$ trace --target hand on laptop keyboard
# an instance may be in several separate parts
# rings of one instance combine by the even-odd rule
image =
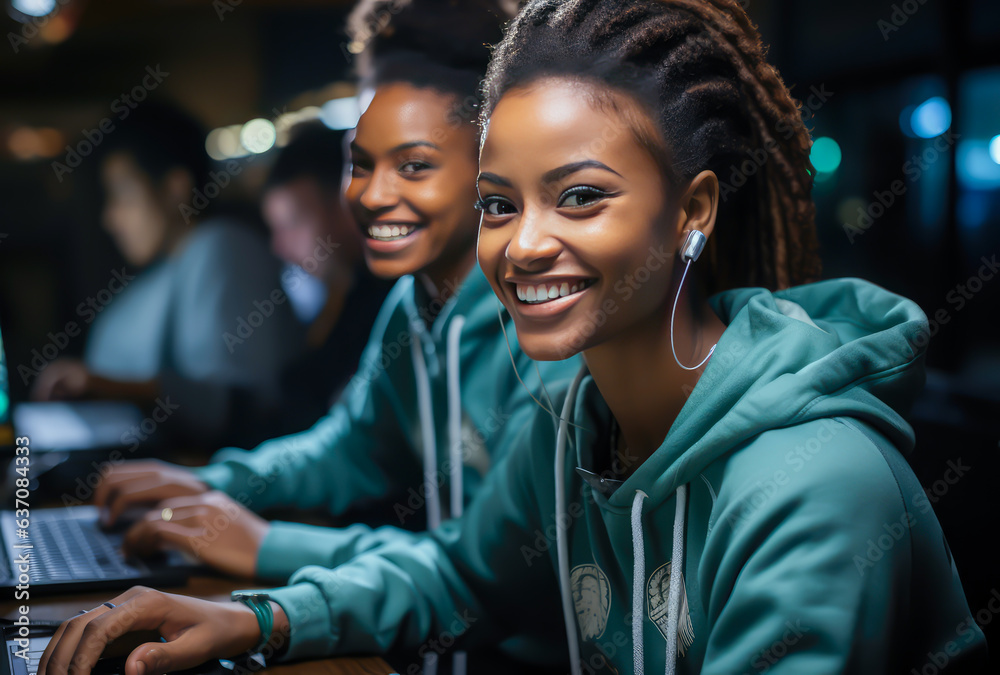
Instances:
[[[161,502],[126,533],[123,543],[125,553],[145,556],[157,551],[169,549],[195,556],[200,561],[228,574],[248,578],[254,577],[259,550],[270,528],[270,523],[221,492],[213,491],[204,494],[171,499]]]
[[[180,466],[157,460],[139,460],[124,463],[114,468],[110,474],[100,483],[95,492],[95,504],[105,512],[101,522],[106,526],[112,526],[125,511],[138,506],[151,506],[162,500],[205,493],[210,489],[189,470]]]

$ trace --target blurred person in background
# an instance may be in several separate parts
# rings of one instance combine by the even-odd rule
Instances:
[[[271,250],[287,264],[281,280],[298,319],[307,325],[306,351],[286,368],[281,378],[281,417],[272,435],[302,431],[325,414],[356,369],[369,333],[391,283],[371,275],[364,261],[361,236],[343,200],[342,187],[345,170],[344,132],[331,130],[317,120],[300,124],[291,130],[291,141],[280,152],[264,186],[261,209],[271,233]]]
[[[238,221],[202,217],[205,204],[195,200],[213,182],[220,191],[219,171],[210,176],[202,128],[188,115],[166,104],[150,102],[133,111],[101,148],[101,177],[106,196],[102,222],[129,266],[116,275],[113,301],[90,308],[96,314],[82,360],[63,357],[42,370],[31,391],[34,400],[86,398],[131,400],[145,409],[164,404],[173,412],[166,433],[201,445],[250,440],[252,425],[239,411],[273,409],[277,402],[277,382],[284,365],[300,351],[303,336],[287,301],[275,302],[281,292],[279,264],[260,237]]]

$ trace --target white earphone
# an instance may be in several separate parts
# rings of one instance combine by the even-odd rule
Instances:
[[[696,370],[704,365],[711,357],[717,345],[713,345],[709,352],[701,362],[694,366],[686,366],[681,364],[676,354],[674,343],[674,318],[680,293],[691,263],[697,260],[704,248],[707,241],[706,235],[698,230],[689,230],[683,244],[680,249],[680,258],[686,264],[675,297],[671,314],[670,331],[671,348],[675,360],[680,368],[690,371]]]

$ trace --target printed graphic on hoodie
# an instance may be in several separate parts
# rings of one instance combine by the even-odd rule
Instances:
[[[610,585],[607,576],[596,564],[582,564],[571,569],[570,582],[575,609],[583,641],[600,638],[604,633],[607,625],[610,609]]]
[[[667,623],[669,587],[672,563],[668,562],[655,570],[650,577],[647,584],[648,613],[650,619],[658,628],[665,639],[667,639]],[[678,641],[677,652],[682,658],[694,641],[694,634],[683,573],[681,573],[680,585],[681,591],[681,603],[678,622]]]

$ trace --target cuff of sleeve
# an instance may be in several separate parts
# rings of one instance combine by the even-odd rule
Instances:
[[[290,631],[288,648],[280,660],[295,660],[331,656],[339,640],[339,636],[331,621],[329,608],[318,588],[310,583],[302,583],[291,586],[267,591],[271,599],[281,606],[288,618]]]
[[[345,528],[328,528],[289,522],[273,522],[259,550],[256,573],[259,578],[264,579],[285,582],[300,568],[311,565],[333,568],[350,560],[358,554],[381,543],[381,538],[374,537],[370,527],[358,524]]]
[[[231,468],[223,464],[210,464],[206,466],[198,467],[193,469],[194,474],[211,488],[228,493],[230,486],[234,479],[234,474]]]

